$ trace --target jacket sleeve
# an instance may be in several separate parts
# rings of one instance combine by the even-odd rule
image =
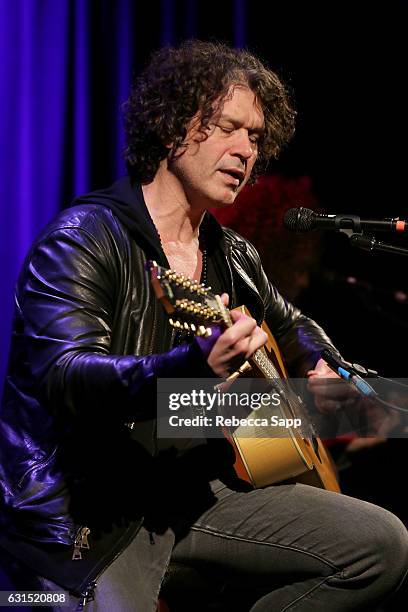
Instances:
[[[214,376],[197,344],[183,345],[163,354],[144,356],[110,354],[112,323],[116,304],[118,267],[115,263],[115,248],[114,241],[106,228],[98,228],[98,234],[79,227],[69,227],[52,231],[35,245],[27,259],[18,283],[16,299],[19,322],[14,334],[16,343],[20,345],[19,360],[25,363],[14,364],[24,381],[30,380],[29,388],[54,411],[67,410],[75,414],[80,411],[95,412],[102,417],[108,408],[111,416],[113,411],[118,419],[142,420],[155,417],[156,378],[164,377]]]
[[[322,351],[326,348],[333,351],[340,356],[340,354],[322,328],[314,321],[301,313],[299,309],[284,299],[273,284],[269,281],[262,267],[259,256],[255,248],[250,243],[246,242],[249,256],[253,270],[254,280],[263,302],[265,310],[265,320],[278,342],[291,375],[301,377],[305,375],[308,370],[314,368],[320,357]]]

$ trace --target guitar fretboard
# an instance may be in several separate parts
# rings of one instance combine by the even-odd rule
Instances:
[[[266,378],[276,379],[280,379],[280,375],[271,361],[261,350],[257,350],[252,357],[251,360],[255,362]]]

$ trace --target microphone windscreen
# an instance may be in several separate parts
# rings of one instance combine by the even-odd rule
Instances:
[[[289,230],[297,232],[306,232],[311,230],[315,227],[314,218],[315,213],[312,210],[301,207],[299,208],[294,208],[287,210],[284,216],[283,221],[284,227]]]

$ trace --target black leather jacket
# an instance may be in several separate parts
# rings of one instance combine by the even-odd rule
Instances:
[[[137,469],[126,423],[132,421],[142,428],[155,420],[155,382],[157,377],[212,375],[196,344],[185,344],[172,349],[172,332],[161,304],[157,302],[145,272],[146,258],[154,258],[167,267],[157,234],[145,207],[141,189],[123,178],[110,188],[81,198],[56,218],[37,239],[27,257],[17,284],[11,353],[2,404],[0,438],[1,465],[2,529],[34,542],[72,545],[78,526],[92,522],[90,513],[103,507],[114,512],[130,500],[120,492],[128,487],[129,474]],[[222,229],[209,214],[206,220],[207,241],[211,246],[211,256],[226,259],[231,306],[245,303],[259,323],[265,318],[277,339],[292,373],[301,376],[317,362],[321,349],[332,345],[317,325],[284,300],[267,280],[254,247],[231,230]],[[136,452],[143,460],[156,451],[147,444]],[[114,486],[115,508],[110,500]],[[107,495],[99,497],[102,488]]]

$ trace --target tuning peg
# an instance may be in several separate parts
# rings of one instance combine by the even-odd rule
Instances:
[[[202,325],[198,327],[197,334],[198,335],[204,337],[208,337],[212,335],[212,332],[210,328],[206,328],[206,327]]]
[[[183,327],[182,323],[178,320],[169,319],[169,321],[170,325],[177,329],[179,329]]]

